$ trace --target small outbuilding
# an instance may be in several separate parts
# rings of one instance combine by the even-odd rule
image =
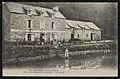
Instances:
[[[71,39],[75,39],[86,40],[100,40],[101,38],[101,29],[97,27],[94,23],[90,22],[76,21],[70,20],[66,20],[66,24],[65,29],[66,27],[65,40],[67,41]]]

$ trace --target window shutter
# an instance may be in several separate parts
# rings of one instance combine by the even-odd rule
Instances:
[[[28,27],[28,20],[27,19],[25,24],[27,29]]]
[[[40,29],[45,29],[45,21],[44,20],[40,20]]]
[[[55,34],[55,39],[57,39],[57,34]]]
[[[32,15],[32,10],[27,10],[27,15]]]
[[[31,41],[34,41],[34,34],[31,34]]]
[[[40,28],[41,30],[41,19],[39,24]]]
[[[33,28],[33,20],[31,20],[31,28]]]
[[[43,29],[45,29],[45,21],[43,19],[42,23],[43,21]]]
[[[55,21],[53,25],[54,29],[56,29],[56,23]]]
[[[28,41],[27,34],[25,34],[25,41]]]

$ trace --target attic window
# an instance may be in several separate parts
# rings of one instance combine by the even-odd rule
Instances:
[[[40,16],[44,14],[44,12],[40,10],[36,10],[36,11],[38,14]]]
[[[41,14],[42,15],[45,13],[42,11]]]
[[[40,16],[44,16],[44,12],[39,12],[40,14]]]
[[[32,10],[27,10],[27,15],[32,15]]]

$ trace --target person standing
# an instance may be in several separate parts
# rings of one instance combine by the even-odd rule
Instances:
[[[69,52],[67,48],[66,47],[65,54],[65,68],[68,68],[69,70]]]

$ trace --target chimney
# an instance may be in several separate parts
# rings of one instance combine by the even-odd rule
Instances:
[[[53,11],[58,12],[59,11],[59,7],[58,6],[54,6],[53,9]]]

